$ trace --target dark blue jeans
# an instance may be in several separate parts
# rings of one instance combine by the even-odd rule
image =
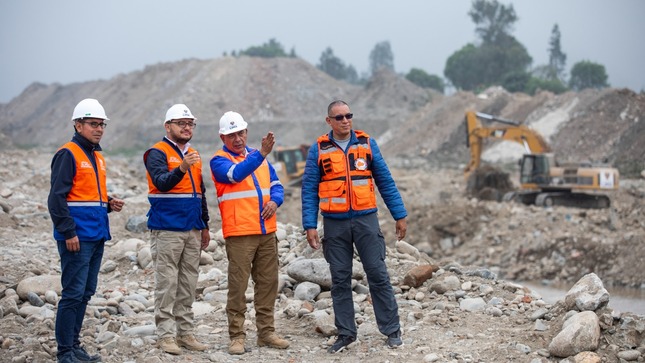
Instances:
[[[58,303],[55,327],[55,334],[58,346],[58,358],[70,350],[75,346],[80,345],[80,333],[87,305],[96,290],[99,271],[104,250],[104,241],[80,241],[80,252],[71,252],[67,250],[65,241],[57,241],[59,254],[61,262],[61,274],[62,294],[61,299]]]
[[[332,280],[331,292],[336,325],[339,335],[347,335],[356,337],[357,332],[351,286],[354,245],[355,245],[366,273],[378,328],[382,334],[388,335],[399,330],[400,326],[398,311],[398,307],[390,281],[385,262],[385,241],[379,226],[377,214],[373,213],[345,220],[336,220],[329,218],[324,218],[324,237],[322,245],[325,258],[329,264]]]

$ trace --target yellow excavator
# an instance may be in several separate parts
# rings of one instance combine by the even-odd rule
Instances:
[[[272,164],[282,184],[285,188],[285,192],[291,193],[290,187],[291,188],[301,185],[301,181],[306,162],[309,146],[304,144],[296,146],[276,146],[272,152],[273,156]]]
[[[619,181],[619,173],[617,169],[606,165],[593,165],[589,163],[575,163],[559,164],[546,141],[538,132],[519,122],[505,119],[483,113],[468,111],[465,118],[467,133],[467,144],[471,152],[471,158],[464,172],[467,179],[480,168],[483,139],[488,138],[517,142],[524,146],[526,151],[519,163],[520,167],[520,185],[519,190],[506,192],[502,199],[506,201],[516,201],[525,204],[534,204],[540,206],[551,206],[558,205],[585,208],[608,208],[610,204],[610,199],[607,193],[618,189]],[[496,122],[495,126],[483,126],[481,121]]]

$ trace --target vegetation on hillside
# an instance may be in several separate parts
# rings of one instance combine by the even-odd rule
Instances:
[[[554,24],[548,43],[549,64],[532,66],[532,58],[523,44],[512,35],[514,25],[519,19],[512,4],[505,5],[495,0],[472,0],[472,6],[468,14],[475,25],[476,41],[463,46],[448,57],[445,64],[444,73],[445,79],[440,76],[428,73],[420,67],[414,67],[404,76],[411,82],[423,88],[431,88],[443,93],[446,87],[451,87],[460,90],[479,92],[491,86],[499,85],[511,92],[524,92],[532,95],[541,90],[545,90],[558,94],[562,93],[570,89],[578,91],[587,88],[599,88],[608,87],[606,70],[604,66],[590,61],[577,62],[572,66],[570,80],[566,80],[566,66],[567,56],[561,45],[562,35],[558,24]],[[354,66],[345,62],[334,54],[333,48],[329,46],[322,52],[316,67],[336,79],[355,84],[366,84],[370,76],[382,69],[387,69],[394,72],[394,52],[389,41],[381,41],[374,46],[369,55],[369,72],[360,76]],[[252,46],[237,53],[232,52],[232,56],[279,57],[298,57],[294,48],[288,54],[279,42],[274,38],[259,46]]]

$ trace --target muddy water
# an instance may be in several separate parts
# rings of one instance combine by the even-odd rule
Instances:
[[[610,293],[609,307],[620,312],[630,312],[641,315],[645,315],[645,289],[634,289],[611,287],[604,287]],[[569,286],[561,285],[544,285],[539,282],[517,282],[539,293],[545,302],[553,304],[559,300],[563,300],[567,292],[573,285]]]

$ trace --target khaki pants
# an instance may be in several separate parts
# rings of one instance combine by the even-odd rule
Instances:
[[[194,315],[192,309],[198,277],[198,270],[201,251],[201,231],[195,230],[182,232],[159,230],[152,230],[151,235],[151,254],[153,259],[155,272],[155,321],[157,329],[157,337],[162,338],[176,335],[184,335],[192,333]]]
[[[274,322],[274,308],[278,285],[278,270],[277,239],[274,232],[266,235],[234,236],[226,239],[226,250],[229,263],[228,270],[228,296],[226,309],[229,326],[229,335],[232,340],[238,338],[245,338],[244,324],[247,308],[245,295],[250,275],[254,282],[254,305],[256,313],[256,325],[259,337],[264,337],[275,331]]]

